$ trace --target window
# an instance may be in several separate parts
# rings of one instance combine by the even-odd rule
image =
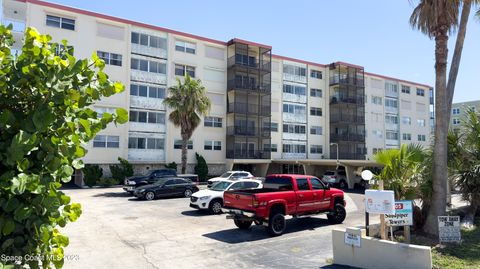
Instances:
[[[423,89],[417,88],[416,91],[417,96],[425,96],[425,90]]]
[[[270,131],[273,132],[278,132],[278,123],[274,122],[270,122]]]
[[[315,116],[322,116],[322,108],[315,107],[311,107],[310,110],[310,115]]]
[[[134,149],[164,149],[164,139],[158,138],[149,138],[133,137],[129,137],[128,146],[129,148]]]
[[[391,96],[398,96],[398,85],[396,83],[386,82],[385,83],[385,94]]]
[[[296,183],[297,181],[298,190],[310,190],[310,188],[309,184],[307,180],[307,178],[297,178]]]
[[[387,99],[386,97],[385,102],[385,107],[398,108],[398,100],[392,99]]]
[[[122,55],[118,54],[100,51],[97,51],[97,56],[105,62],[105,64],[112,65],[121,66],[122,64]]]
[[[378,105],[382,105],[382,97],[376,96],[372,96],[372,103]]]
[[[283,92],[286,93],[294,94],[299,95],[306,95],[306,88],[303,86],[298,86],[286,84],[284,84],[283,87]]]
[[[165,124],[165,113],[151,112],[142,111],[130,110],[130,114],[129,119],[130,122],[150,123],[161,124]]]
[[[269,152],[269,151],[272,152],[277,152],[277,144],[264,144],[264,151]]]
[[[417,139],[419,140],[417,141],[426,141],[426,136],[424,135],[418,135]]]
[[[283,69],[283,73],[286,74],[294,75],[295,76],[306,77],[306,68],[302,67],[295,66],[291,65],[284,65]]]
[[[166,74],[166,65],[167,64],[154,61],[132,58],[131,61],[131,69],[154,73]]]
[[[177,51],[193,54],[197,53],[196,52],[196,44],[188,42],[182,41],[176,41],[175,44],[175,50]]]
[[[119,136],[99,135],[97,135],[94,139],[93,143],[93,147],[100,148],[119,148]]]
[[[46,17],[46,25],[48,26],[65,29],[70,30],[75,30],[75,20],[56,16],[48,15]]]
[[[322,135],[322,131],[323,131],[321,126],[311,126],[310,130],[310,134],[315,135]]]
[[[409,133],[403,133],[402,135],[402,139],[405,140],[406,140],[410,141],[411,139],[411,134]]]
[[[96,107],[93,109],[97,112],[97,116],[98,118],[102,118],[104,113],[114,114],[116,110],[115,108],[105,107]]]
[[[399,138],[398,132],[390,131],[386,131],[386,139],[389,140],[398,140]]]
[[[289,104],[283,104],[283,112],[285,113],[298,114],[296,115],[304,114],[302,115],[306,114],[306,107],[301,105]]]
[[[460,120],[458,118],[454,118],[453,120],[453,124],[456,125],[460,124]]]
[[[242,54],[237,53],[236,55],[235,53],[235,63],[238,64],[247,66],[256,67],[256,61],[255,57]]]
[[[310,177],[310,182],[312,186],[312,189],[315,190],[319,190],[324,189],[324,186],[322,182],[317,178],[312,177],[311,179]]]
[[[71,55],[75,54],[74,53],[74,48],[73,46],[69,46],[65,47],[63,44],[55,43],[50,43],[50,45],[55,47],[55,50],[54,55],[56,56],[60,56],[65,52]]]
[[[218,117],[205,117],[204,122],[204,126],[207,127],[222,127],[222,118]]]
[[[174,140],[174,149],[181,149],[182,147],[182,140]],[[189,140],[187,143],[187,149],[193,149],[193,141]]]
[[[180,76],[185,76],[185,74],[187,74],[191,77],[194,78],[195,76],[195,67],[185,65],[175,64],[175,75]]]
[[[453,108],[452,111],[453,115],[459,115],[460,113],[460,108]]]
[[[322,145],[311,145],[310,148],[310,153],[313,154],[322,154],[323,152],[323,150]]]
[[[283,144],[283,146],[282,151],[285,153],[306,153],[306,145],[302,144]]]
[[[204,150],[215,150],[220,151],[221,149],[221,141],[214,141],[206,140],[204,143]]]
[[[420,126],[424,127],[425,125],[425,120],[423,119],[418,119],[417,121],[417,125]]]
[[[388,124],[398,124],[398,116],[394,115],[387,115],[389,114],[385,115],[385,123]]]
[[[322,91],[321,89],[317,89],[314,88],[310,89],[310,96],[313,97],[320,97],[321,99],[322,95]]]
[[[134,45],[135,44],[152,47],[153,48],[159,48],[166,49],[167,45],[166,39],[164,38],[159,37],[135,32],[131,32],[131,41]]]
[[[291,178],[287,176],[279,177],[271,176],[267,176],[264,182],[264,188],[271,188],[281,190],[291,190],[293,189],[292,184],[292,180]]]
[[[410,87],[405,85],[401,85],[401,92],[406,94],[410,94]]]
[[[317,70],[311,70],[310,75],[310,77],[318,79],[322,79],[322,72]]]
[[[406,116],[403,116],[402,119],[402,124],[409,125],[411,125],[411,118]]]
[[[306,126],[304,125],[298,125],[288,124],[284,124],[283,127],[283,132],[287,133],[304,134],[306,133]]]

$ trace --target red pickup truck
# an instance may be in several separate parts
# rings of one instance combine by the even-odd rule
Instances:
[[[290,215],[294,217],[298,217],[322,213],[326,213],[329,221],[333,223],[342,223],[346,217],[345,203],[343,191],[330,187],[314,176],[302,175],[280,174],[273,174],[266,177],[262,189],[228,191],[224,193],[224,205],[223,210],[227,215],[227,219],[233,219],[236,226],[241,229],[248,229],[254,223],[257,225],[266,225],[269,233],[274,236],[282,235],[285,230],[286,226],[285,216]]]

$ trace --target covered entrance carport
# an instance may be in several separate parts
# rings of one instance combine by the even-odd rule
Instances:
[[[337,170],[339,166],[345,167],[345,172],[346,172],[348,188],[353,190],[355,182],[355,176],[359,174],[365,167],[382,167],[374,161],[368,160],[346,160],[324,159],[314,159],[316,160],[308,159],[290,160],[280,159],[273,159],[266,174],[279,173],[290,173],[284,169],[293,165],[295,168],[299,168],[303,167],[303,169],[293,169],[301,174],[306,174],[316,176],[321,178],[326,171],[331,170]]]

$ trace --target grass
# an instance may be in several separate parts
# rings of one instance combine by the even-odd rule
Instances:
[[[432,246],[432,260],[434,269],[480,269],[480,218],[476,218],[475,228],[470,230],[462,230],[462,244],[455,244],[435,245],[435,240],[420,236],[416,236],[412,238],[413,244],[428,245]]]

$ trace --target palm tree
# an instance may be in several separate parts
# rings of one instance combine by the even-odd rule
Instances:
[[[478,3],[478,0],[420,0],[419,4],[414,10],[410,18],[410,24],[431,38],[435,39],[435,70],[436,74],[435,91],[435,125],[432,174],[433,178],[432,201],[424,228],[425,232],[434,235],[438,235],[437,217],[445,214],[446,208],[447,184],[448,177],[447,160],[447,138],[451,107],[455,85],[459,67],[468,20],[472,3]],[[459,25],[459,27],[447,85],[447,72],[448,42],[449,36]],[[462,12],[459,24],[458,20],[460,7],[462,7]]]
[[[181,155],[182,173],[186,173],[187,159],[187,147],[188,141],[191,137],[194,131],[201,122],[201,116],[208,114],[211,106],[210,100],[206,95],[206,90],[199,80],[192,79],[188,74],[186,74],[183,83],[178,77],[176,78],[177,84],[169,88],[169,95],[163,102],[167,107],[173,110],[169,115],[169,119],[176,127],[180,127],[180,131],[182,140],[182,151]]]

